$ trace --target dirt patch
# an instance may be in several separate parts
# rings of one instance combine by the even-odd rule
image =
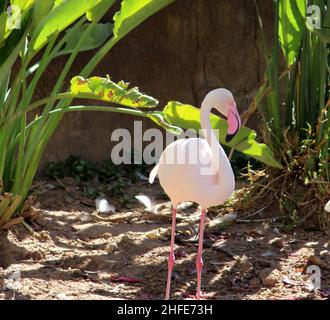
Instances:
[[[94,211],[94,202],[85,198],[79,188],[72,182],[65,188],[54,187],[49,181],[36,188],[37,199],[34,204],[38,213],[27,224],[32,228],[16,225],[6,232],[0,232],[0,299],[162,299],[164,294],[169,246],[171,215],[170,202],[164,201],[160,188],[143,182],[131,186],[126,192],[131,195],[143,192],[156,203],[157,213],[147,213],[138,201],[132,208],[119,207],[119,202],[112,201],[118,212],[102,216]],[[330,272],[329,237],[322,232],[307,232],[300,230],[290,233],[283,233],[272,223],[259,222],[239,223],[223,221],[222,217],[228,212],[220,208],[210,211],[205,230],[205,247],[203,255],[205,265],[203,273],[202,291],[205,299],[330,299]],[[188,299],[194,296],[196,284],[195,260],[198,240],[196,236],[199,214],[197,208],[188,205],[178,212],[178,225],[176,239],[176,264],[174,270],[171,296],[175,299]],[[319,264],[321,272],[321,289],[315,292],[309,288],[307,269],[310,264]]]

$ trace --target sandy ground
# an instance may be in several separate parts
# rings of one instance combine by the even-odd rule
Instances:
[[[73,181],[43,182],[36,189],[37,198],[34,202],[33,217],[28,222],[28,226],[18,225],[0,233],[0,299],[162,299],[164,294],[169,246],[171,219],[170,203],[162,197],[160,188],[143,182],[131,186],[126,192],[131,195],[142,193],[149,196],[156,204],[157,213],[146,212],[143,206],[137,202],[130,209],[121,207],[114,201],[117,212],[104,215],[95,212],[94,201],[85,197]],[[203,299],[330,299],[330,245],[329,236],[320,231],[309,232],[302,230],[285,233],[271,222],[254,221],[262,217],[254,216],[251,221],[240,222],[223,219],[226,212],[220,208],[209,212],[205,228],[203,284]],[[178,212],[178,225],[176,237],[176,261],[172,284],[172,299],[194,299],[196,283],[195,265],[199,209],[188,205]],[[311,264],[320,266],[321,289],[314,292],[308,283],[307,269]]]

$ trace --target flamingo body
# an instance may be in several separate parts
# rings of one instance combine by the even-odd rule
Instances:
[[[211,147],[205,139],[199,138],[191,138],[187,139],[181,139],[172,143],[165,149],[160,158],[159,163],[155,168],[152,177],[158,174],[159,180],[162,187],[171,200],[172,204],[176,207],[180,202],[193,201],[197,203],[204,208],[223,204],[230,196],[235,188],[235,183],[233,171],[228,159],[224,153],[222,148],[217,147],[218,157],[223,159],[221,166],[227,173],[225,181],[219,181],[217,172],[211,175],[205,175],[201,174],[202,168],[206,169],[212,163],[213,153]],[[166,160],[172,156],[170,155],[174,155],[174,161],[170,163]],[[189,154],[191,154],[196,161],[189,161]],[[187,155],[181,159],[177,157],[178,154]]]
[[[203,131],[204,138],[197,138],[181,139],[171,143],[164,151],[161,156],[159,162],[151,172],[149,178],[151,184],[158,174],[160,183],[164,190],[170,198],[173,206],[172,227],[170,250],[168,261],[168,272],[165,298],[169,300],[171,277],[173,268],[175,261],[174,250],[174,246],[176,222],[176,207],[180,202],[191,201],[198,203],[202,208],[199,232],[199,236],[198,251],[196,260],[197,280],[197,290],[196,297],[200,300],[201,292],[201,276],[203,265],[202,254],[204,230],[204,223],[206,215],[206,208],[217,205],[223,204],[231,195],[235,187],[235,183],[233,171],[229,161],[212,128],[210,121],[210,117],[211,109],[215,108],[227,118],[228,129],[226,140],[230,141],[238,131],[241,122],[232,93],[225,89],[220,88],[212,91],[207,95],[203,101],[201,109],[201,127]]]

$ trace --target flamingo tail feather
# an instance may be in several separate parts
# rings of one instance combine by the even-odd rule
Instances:
[[[158,163],[152,170],[150,173],[149,178],[149,182],[151,185],[154,181],[158,173],[159,165]]]

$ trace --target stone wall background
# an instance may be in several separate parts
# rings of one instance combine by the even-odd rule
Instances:
[[[94,72],[93,75],[104,76],[109,73],[114,81],[125,80],[139,87],[142,91],[159,99],[161,108],[170,100],[176,100],[199,106],[206,93],[212,89],[219,87],[226,87],[234,93],[241,112],[247,107],[253,93],[262,82],[264,71],[264,61],[258,49],[260,42],[256,13],[253,0],[177,0],[176,2],[150,18],[114,47]],[[134,116],[92,112],[66,114],[50,143],[42,163],[62,160],[73,154],[89,160],[100,161],[110,157],[112,144],[110,140],[111,134],[116,128],[126,128],[132,131]],[[38,97],[47,94],[53,80],[64,66],[64,58],[58,58],[52,65],[38,90]],[[272,0],[258,0],[267,31],[270,39],[273,29],[273,9]],[[71,74],[73,76],[77,75],[82,68],[94,53],[88,52],[80,55]],[[155,126],[153,122],[144,119],[142,128],[146,129]],[[251,119],[249,126],[257,129],[257,117]],[[113,13],[108,13],[104,20],[112,21]]]

